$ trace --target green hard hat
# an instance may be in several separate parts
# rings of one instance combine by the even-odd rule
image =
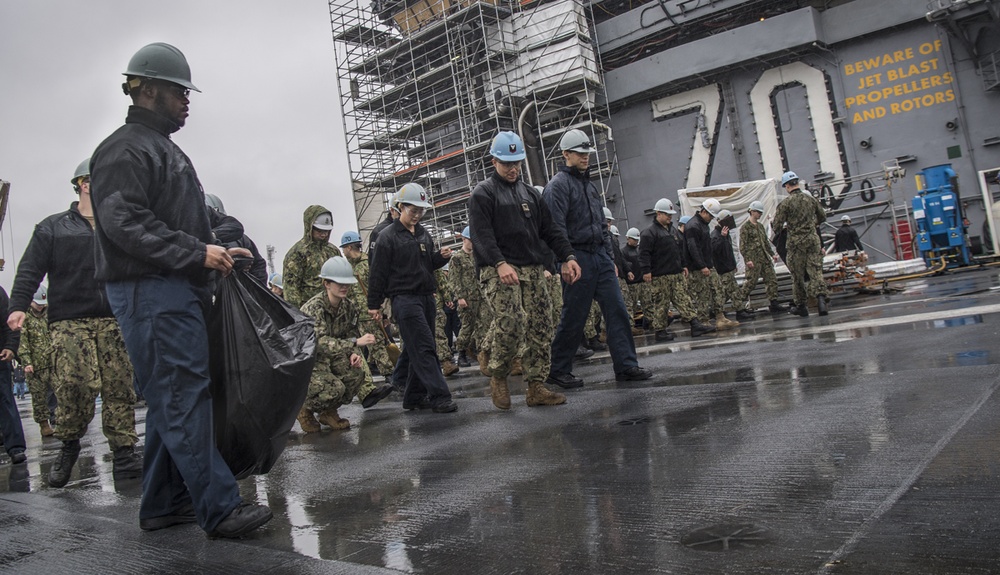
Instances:
[[[71,184],[76,185],[78,178],[90,175],[90,158],[88,157],[80,163],[77,167],[71,180]]]
[[[158,42],[140,48],[129,61],[127,69],[123,74],[127,76],[135,76],[156,79],[174,83],[189,89],[200,92],[200,90],[191,83],[191,73],[187,60],[180,50],[169,44]]]

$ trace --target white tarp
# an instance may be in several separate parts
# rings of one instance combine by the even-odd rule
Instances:
[[[749,217],[748,210],[750,203],[754,201],[761,201],[765,207],[761,222],[765,227],[769,238],[774,235],[770,224],[774,217],[777,205],[788,195],[774,178],[740,183],[734,183],[698,188],[690,188],[678,190],[678,215],[674,218],[678,221],[680,215],[694,215],[707,198],[716,198],[721,204],[723,209],[727,209],[733,213],[738,229],[731,232],[733,246],[738,266],[738,273],[744,273],[745,266],[739,250],[739,229]],[[713,220],[711,227],[716,225]]]

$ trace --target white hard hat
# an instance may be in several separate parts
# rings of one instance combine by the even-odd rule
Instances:
[[[403,186],[397,194],[396,199],[397,204],[407,204],[423,208],[429,208],[431,205],[428,200],[426,191],[422,185],[411,182]]]
[[[341,256],[336,256],[327,260],[323,265],[320,272],[319,277],[323,279],[335,282],[339,284],[354,284],[358,282],[353,273],[353,269],[349,261],[345,258]]]
[[[702,208],[709,212],[713,217],[717,217],[722,208],[720,203],[717,199],[713,198],[707,198],[702,204]]]
[[[632,227],[627,230],[626,235],[627,238],[638,240],[640,239],[640,232],[636,227]]]
[[[331,212],[325,212],[318,215],[314,220],[311,227],[324,231],[331,231],[333,228],[333,218]]]
[[[573,129],[568,131],[561,137],[559,145],[561,151],[571,151],[583,153],[590,153],[596,151],[589,136],[581,130],[577,129]]]
[[[751,202],[749,206],[748,211],[757,211],[763,214],[764,210],[764,204],[760,201],[756,200]]]
[[[675,214],[677,213],[672,202],[668,199],[662,198],[656,202],[654,206],[654,211],[669,214]]]
[[[733,215],[732,214],[728,209],[723,209],[718,212],[717,216],[717,219],[722,220]]]
[[[619,237],[620,233],[617,227],[618,226],[611,225],[610,228],[610,233],[615,237]]]
[[[851,220],[850,216],[845,214],[846,215],[842,215],[840,219],[841,221],[850,222]]]
[[[608,207],[604,207],[602,208],[605,219],[609,221],[615,221],[615,219],[611,211]]]

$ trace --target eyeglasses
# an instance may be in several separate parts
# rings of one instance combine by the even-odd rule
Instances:
[[[521,160],[515,161],[510,162],[496,159],[498,166],[508,170],[518,166],[518,169],[521,165]]]
[[[168,88],[178,99],[189,99],[189,97],[191,90],[178,85],[174,84],[165,83],[164,86]]]
[[[404,204],[404,208],[410,213],[414,215],[418,215],[422,214],[427,210],[423,207],[419,207],[411,204]]]

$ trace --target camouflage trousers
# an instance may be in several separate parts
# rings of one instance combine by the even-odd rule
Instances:
[[[304,407],[309,410],[319,413],[351,403],[355,396],[364,397],[368,393],[361,393],[365,387],[374,388],[370,371],[367,363],[361,361],[361,366],[356,368],[350,366],[350,360],[348,355],[342,354],[335,357],[331,354],[325,354],[318,358],[311,376]],[[360,353],[359,349],[354,353]]]
[[[360,328],[363,334],[369,333],[375,336],[376,341],[372,344],[366,347],[367,356],[367,360],[370,365],[374,365],[381,375],[388,377],[392,373],[394,366],[388,355],[386,338],[382,330],[376,322],[370,318],[367,313],[363,313],[359,316],[361,319],[360,324]]]
[[[659,331],[666,329],[668,321],[668,314],[671,304],[677,309],[683,321],[688,322],[695,317],[695,311],[688,293],[685,279],[683,273],[678,273],[652,277],[649,290],[651,303],[647,307],[648,313],[644,314],[649,318],[652,329]]]
[[[722,312],[726,301],[732,301],[734,311],[745,311],[748,307],[746,299],[742,298],[742,290],[737,283],[735,278],[736,272],[734,270],[719,275],[719,279],[721,287],[720,293],[722,302],[716,309],[717,312]]]
[[[39,366],[33,366],[34,370],[32,374],[28,375],[28,387],[31,393],[33,420],[37,423],[46,422],[52,420],[54,415],[49,412],[48,403],[49,392],[54,391],[53,372],[51,367],[46,366],[39,368]]]
[[[460,331],[455,345],[460,352],[471,348],[477,351],[484,349],[484,341],[490,320],[489,313],[489,306],[480,299],[466,299],[467,307],[458,309],[461,322]]]
[[[787,258],[786,263],[792,278],[792,290],[793,302],[799,305],[805,305],[809,298],[816,297],[820,295],[827,295],[828,291],[823,275],[819,238],[814,233],[793,243],[790,239],[787,245]]]
[[[135,445],[137,441],[135,426],[134,405],[136,398],[133,385],[133,369],[128,357],[119,327],[114,318],[86,318],[53,322],[50,327],[53,349],[53,377],[59,410],[59,419],[55,436],[63,442],[82,438],[95,414],[95,402],[99,393],[102,398],[102,428],[111,449]]]
[[[766,288],[766,296],[769,301],[777,300],[778,296],[777,282],[773,264],[770,258],[764,258],[759,261],[754,259],[754,267],[746,269],[745,278],[740,297],[741,301],[748,301],[751,293],[755,288],[759,279],[763,278]]]
[[[623,293],[628,311],[633,318],[640,312],[644,314],[648,313],[652,313],[650,302],[649,290],[650,284],[643,283],[627,284]]]
[[[598,336],[597,328],[602,316],[600,308],[596,301],[593,301],[584,328],[584,338],[589,341],[591,339]]]
[[[560,323],[563,304],[561,275],[557,274],[552,274],[547,280],[551,304],[550,314],[551,318],[551,332],[549,336],[550,341],[554,337],[555,331]]]
[[[438,360],[443,363],[446,361],[452,361],[453,358],[446,333],[447,315],[441,306],[437,304],[437,309],[435,315],[435,336]]]
[[[708,321],[710,312],[714,302],[713,282],[712,277],[703,275],[700,270],[695,270],[689,274],[687,281],[688,292],[692,303],[692,308],[694,315],[698,320],[703,322]]]
[[[553,332],[551,302],[543,266],[513,266],[519,278],[519,285],[506,285],[501,282],[495,268],[482,269],[482,279],[485,285],[484,294],[494,312],[491,324],[491,341],[489,367],[494,377],[506,377],[510,372],[514,358],[521,356],[525,382],[543,382],[549,374],[551,362],[551,343]]]

